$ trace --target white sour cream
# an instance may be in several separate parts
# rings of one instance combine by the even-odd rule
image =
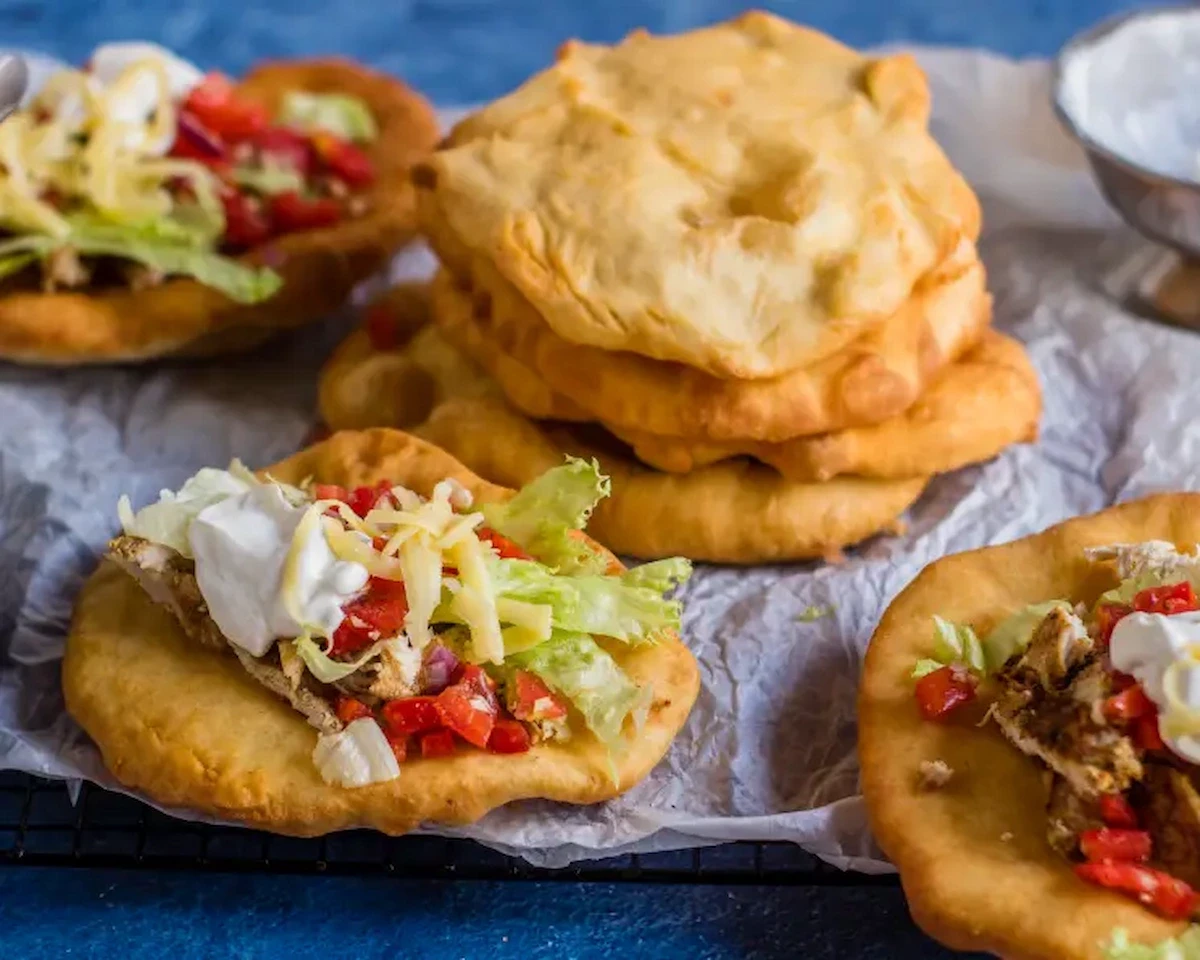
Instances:
[[[1170,736],[1168,711],[1171,705],[1167,695],[1167,683],[1173,684],[1173,692],[1188,711],[1200,713],[1200,611],[1167,616],[1159,614],[1133,613],[1122,619],[1113,630],[1110,643],[1111,658],[1114,669],[1134,676],[1159,708],[1159,728],[1164,741],[1173,752],[1191,762],[1200,764],[1200,735]],[[1168,676],[1168,671],[1175,663],[1180,665]]]
[[[225,637],[256,657],[264,655],[279,637],[293,637],[302,633],[304,624],[317,627],[330,636],[343,621],[342,605],[365,587],[369,576],[366,566],[337,559],[330,549],[320,524],[313,524],[296,545],[295,579],[287,587],[292,592],[293,607],[302,623],[291,617],[283,600],[283,571],[306,508],[290,505],[277,485],[264,484],[205,508],[192,522],[188,535],[199,587],[211,616]]]

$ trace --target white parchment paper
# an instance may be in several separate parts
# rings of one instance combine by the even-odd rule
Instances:
[[[685,637],[701,663],[703,686],[696,707],[666,759],[644,783],[619,800],[585,809],[532,801],[511,805],[464,829],[434,831],[470,837],[545,866],[584,858],[742,839],[794,841],[835,864],[870,871],[888,870],[869,838],[856,784],[854,698],[863,650],[886,603],[928,562],[947,553],[1016,538],[1072,515],[1162,488],[1200,488],[1200,426],[1193,416],[1200,376],[1200,337],[1129,316],[1100,292],[1098,278],[1139,244],[1103,205],[1079,151],[1060,130],[1049,105],[1049,68],[1042,62],[1016,63],[976,52],[918,51],[935,89],[935,133],[984,198],[987,225],[982,248],[996,300],[997,324],[1027,342],[1046,391],[1042,439],[981,466],[936,480],[912,511],[907,535],[871,541],[838,566],[798,565],[750,569],[700,568],[686,591]],[[262,466],[300,447],[312,425],[316,368],[346,329],[346,318],[292,336],[241,359],[60,372],[0,366],[0,766],[112,785],[94,748],[64,713],[57,674],[73,597],[116,525],[115,502],[123,491],[141,505],[205,465],[223,465],[232,455]],[[418,273],[429,268],[428,254],[409,254],[400,269]],[[798,617],[810,605],[830,605],[833,614],[809,623]]]

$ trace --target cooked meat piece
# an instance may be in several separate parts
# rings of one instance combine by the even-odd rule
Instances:
[[[1078,851],[1079,835],[1085,830],[1101,828],[1103,824],[1096,799],[1082,796],[1075,792],[1067,779],[1052,773],[1052,777],[1047,805],[1048,824],[1047,838],[1051,846],[1064,857],[1074,858]]]
[[[234,653],[250,675],[269,690],[287,701],[321,732],[337,732],[343,727],[332,707],[326,688],[319,684],[307,673],[302,674],[300,683],[294,685],[283,670],[276,648],[262,658],[254,658],[241,648],[229,643],[209,615],[194,574],[194,563],[172,549],[137,537],[121,536],[109,543],[109,557],[138,582],[149,596],[171,612],[189,639],[215,650]]]
[[[49,293],[61,288],[72,289],[85,286],[91,278],[91,271],[82,261],[75,250],[69,247],[61,247],[54,250],[42,261],[43,277],[43,290]]]
[[[953,770],[944,760],[936,759],[931,761],[927,760],[922,760],[919,765],[920,784],[923,788],[929,790],[939,789],[947,784],[953,776]]]
[[[411,665],[407,666],[388,649],[384,648],[378,658],[365,665],[353,674],[336,683],[338,689],[350,695],[362,698],[376,698],[380,700],[388,700],[416,695],[414,672]]]
[[[997,676],[1001,691],[991,711],[1005,736],[1021,751],[1038,759],[1067,780],[1074,792],[1086,798],[1123,791],[1142,776],[1141,764],[1131,740],[1107,722],[1101,704],[1111,691],[1111,677],[1092,645],[1078,617],[1068,611],[1056,607],[1037,628],[1024,655],[1007,663]]]
[[[1146,572],[1154,572],[1168,578],[1175,575],[1181,579],[1200,573],[1200,556],[1193,554],[1180,554],[1173,544],[1167,541],[1151,540],[1143,543],[1129,544],[1114,544],[1086,549],[1085,553],[1088,559],[1094,561],[1112,561],[1120,579],[1135,577]]]
[[[1144,801],[1141,811],[1143,825],[1151,834],[1153,842],[1153,860],[1166,871],[1194,886],[1200,886],[1200,795],[1190,774],[1165,763],[1151,762],[1146,765],[1144,785]]]
[[[166,276],[162,271],[147,267],[141,264],[129,264],[124,266],[123,273],[130,287],[134,291],[146,290],[161,285],[164,281]]]

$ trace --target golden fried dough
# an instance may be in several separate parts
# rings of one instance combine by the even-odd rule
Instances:
[[[1037,376],[1020,342],[990,330],[970,353],[938,374],[922,397],[901,415],[872,426],[847,429],[813,437],[800,437],[779,443],[696,443],[610,427],[610,431],[630,445],[641,462],[666,471],[683,473],[743,454],[774,467],[790,479],[819,481],[842,475],[884,478],[917,477],[946,472],[993,457],[1009,445],[1036,440],[1042,401]]]
[[[870,425],[900,414],[915,402],[933,376],[975,344],[991,320],[991,301],[985,287],[985,273],[972,244],[964,243],[896,315],[825,360],[771,380],[724,380],[682,365],[571,344],[554,334],[523,299],[483,261],[472,261],[474,272],[470,279],[443,270],[434,281],[434,318],[497,379],[515,405],[536,416],[529,404],[529,376],[503,358],[511,358],[571,404],[548,415],[563,419],[580,419],[583,411],[615,428],[697,440],[775,442],[852,426]]]
[[[269,262],[283,278],[284,286],[270,299],[257,304],[238,304],[193,280],[178,278],[144,291],[110,287],[92,292],[45,293],[0,286],[0,357],[27,363],[72,364],[141,360],[169,354],[210,355],[248,348],[277,332],[319,319],[343,304],[355,284],[385,266],[393,252],[414,235],[416,206],[408,172],[415,161],[432,149],[438,137],[436,118],[420,96],[395,79],[344,60],[328,59],[272,62],[253,70],[240,85],[240,92],[273,110],[288,90],[349,93],[367,102],[379,125],[379,138],[365,147],[376,168],[377,180],[366,193],[367,213],[329,228],[289,234],[245,254],[245,262]]]
[[[638,648],[601,641],[633,680],[652,685],[654,696],[647,719],[614,762],[616,781],[605,747],[584,731],[565,743],[544,743],[521,755],[503,755],[462,748],[451,757],[408,760],[398,780],[354,790],[324,784],[311,760],[317,732],[296,712],[253,680],[236,660],[188,642],[169,613],[149,599],[131,578],[107,563],[87,582],[77,604],[63,665],[63,684],[69,711],[97,743],[110,770],[125,786],[146,792],[154,801],[289,834],[309,836],[362,825],[398,835],[426,822],[465,824],[512,800],[539,797],[571,803],[595,803],[628,790],[656,765],[683,723],[699,690],[696,661],[676,637]],[[345,485],[367,484],[387,477],[428,495],[437,480],[454,476],[483,501],[503,498],[508,492],[482,481],[442,450],[393,429],[340,433],[269,469],[273,477],[295,483],[308,476]]]
[[[900,873],[914,919],[930,934],[956,950],[991,952],[1013,960],[1099,960],[1114,927],[1126,928],[1133,939],[1153,941],[1181,932],[1183,925],[1165,922],[1137,903],[1079,880],[1046,840],[1046,789],[1039,765],[1013,748],[993,724],[924,722],[916,708],[911,675],[916,660],[931,654],[934,615],[984,631],[1029,604],[1060,598],[1091,601],[1115,583],[1115,575],[1085,560],[1085,547],[1162,538],[1186,549],[1200,541],[1200,494],[1156,495],[1072,520],[1016,542],[950,556],[930,564],[886,611],[867,651],[858,704],[859,746],[863,789],[873,832]],[[954,771],[951,780],[939,789],[921,786],[920,763],[940,759]]]
[[[752,11],[729,22],[678,36],[653,37],[639,30],[613,48],[568,42],[552,67],[460,123],[445,146],[415,170],[422,226],[440,256],[460,273],[451,246],[491,263],[564,341],[682,363],[721,377],[772,378],[828,357],[903,306],[916,285],[960,245],[978,237],[979,202],[928,133],[929,93],[925,75],[908,54],[869,59],[821,34],[769,14]]]
[[[601,543],[618,553],[649,559],[677,554],[713,562],[752,563],[826,556],[890,526],[921,493],[925,478],[897,480],[837,479],[824,484],[788,481],[771,468],[740,460],[709,466],[684,476],[657,473],[639,465],[629,452],[598,431],[561,424],[541,427],[511,408],[496,384],[464,356],[455,352],[435,326],[412,331],[413,312],[401,322],[402,340],[394,351],[374,351],[365,330],[356,331],[340,346],[322,372],[319,390],[327,423],[336,429],[347,423],[403,426],[449,451],[478,474],[499,483],[520,485],[561,460],[564,455],[595,456],[613,480],[613,494],[594,514],[589,528]]]

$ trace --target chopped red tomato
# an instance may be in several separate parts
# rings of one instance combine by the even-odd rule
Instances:
[[[389,744],[398,763],[403,763],[407,757],[408,740],[407,735],[394,732],[384,726],[383,731],[386,739]]]
[[[1145,589],[1134,596],[1133,607],[1135,611],[1168,615],[1199,610],[1200,604],[1189,581],[1183,581],[1172,585]]]
[[[227,189],[220,192],[226,221],[224,239],[230,246],[241,248],[252,247],[264,242],[271,237],[271,226],[262,209],[261,203],[257,199],[232,189]]]
[[[359,517],[365,518],[370,511],[381,504],[380,502],[389,496],[392,485],[390,481],[382,480],[371,486],[359,486],[350,491],[345,501]]]
[[[285,127],[272,126],[258,132],[249,140],[265,159],[277,165],[288,168],[306,177],[312,172],[314,161],[314,154],[310,143],[302,134]]]
[[[335,712],[338,718],[346,726],[355,720],[372,716],[372,710],[358,699],[347,696],[341,696],[335,706]]]
[[[1133,607],[1123,604],[1102,604],[1095,611],[1097,639],[1104,647],[1109,644],[1113,630],[1119,621],[1133,611]]]
[[[336,224],[342,217],[342,209],[336,200],[326,197],[306,198],[294,190],[273,196],[270,201],[270,216],[272,225],[277,232],[282,233],[326,227]]]
[[[314,497],[318,500],[330,500],[345,501],[347,496],[347,491],[345,487],[339,485],[323,484],[314,484]]]
[[[1128,800],[1121,794],[1107,794],[1101,796],[1099,802],[1100,817],[1107,826],[1116,828],[1133,829],[1137,828],[1138,822],[1136,814]]]
[[[1152,848],[1151,835],[1147,831],[1135,829],[1104,828],[1085,830],[1080,835],[1080,848],[1085,858],[1092,862],[1110,861],[1127,862],[1143,862],[1149,859]]]
[[[1158,726],[1158,717],[1157,712],[1140,717],[1134,723],[1130,734],[1135,744],[1146,751],[1161,751],[1167,749]]]
[[[506,689],[509,711],[519,720],[550,720],[561,719],[567,715],[567,707],[550,690],[543,681],[534,674],[518,669]]]
[[[534,558],[512,540],[487,527],[481,527],[476,531],[480,539],[490,543],[502,559],[517,559],[530,560]]]
[[[976,695],[977,679],[965,668],[958,665],[948,665],[921,677],[916,683],[915,690],[918,705],[923,717],[928,720],[941,720],[958,707],[973,700]]]
[[[493,729],[487,742],[487,747],[490,752],[506,754],[526,752],[530,749],[531,743],[530,735],[525,725],[516,720],[502,719],[495,720]]]
[[[443,725],[470,743],[481,748],[486,747],[499,711],[493,684],[481,668],[475,665],[468,664],[463,669],[462,679],[445,689],[436,698],[437,706]]]
[[[367,154],[349,142],[327,132],[319,132],[312,135],[311,144],[320,160],[332,174],[352,187],[362,187],[371,184],[375,177],[373,165]]]
[[[398,345],[398,329],[395,317],[387,307],[377,304],[367,310],[365,318],[365,327],[373,349],[380,351],[394,350]]]
[[[210,73],[188,96],[182,109],[192,115],[209,130],[228,141],[235,142],[247,139],[267,128],[270,122],[268,111],[262,105],[239,98],[231,81],[221,73]]]
[[[343,606],[344,618],[333,635],[329,654],[334,657],[348,655],[364,649],[380,639],[394,636],[402,629],[408,610],[407,599],[403,583],[378,577],[370,577],[365,593]]]
[[[443,729],[427,733],[420,737],[420,744],[422,756],[427,758],[434,757],[448,756],[455,752],[455,742],[453,732]]]
[[[441,719],[433,696],[415,696],[390,701],[382,707],[382,715],[388,727],[396,733],[405,734],[421,733],[441,726]]]
[[[1111,720],[1128,722],[1156,713],[1156,706],[1148,697],[1140,685],[1136,683],[1107,698],[1104,703],[1103,710],[1106,717]]]
[[[1197,894],[1187,883],[1161,871],[1135,863],[1101,862],[1076,865],[1075,871],[1078,876],[1091,883],[1128,894],[1164,918],[1176,920],[1183,920],[1189,917],[1196,905]]]

